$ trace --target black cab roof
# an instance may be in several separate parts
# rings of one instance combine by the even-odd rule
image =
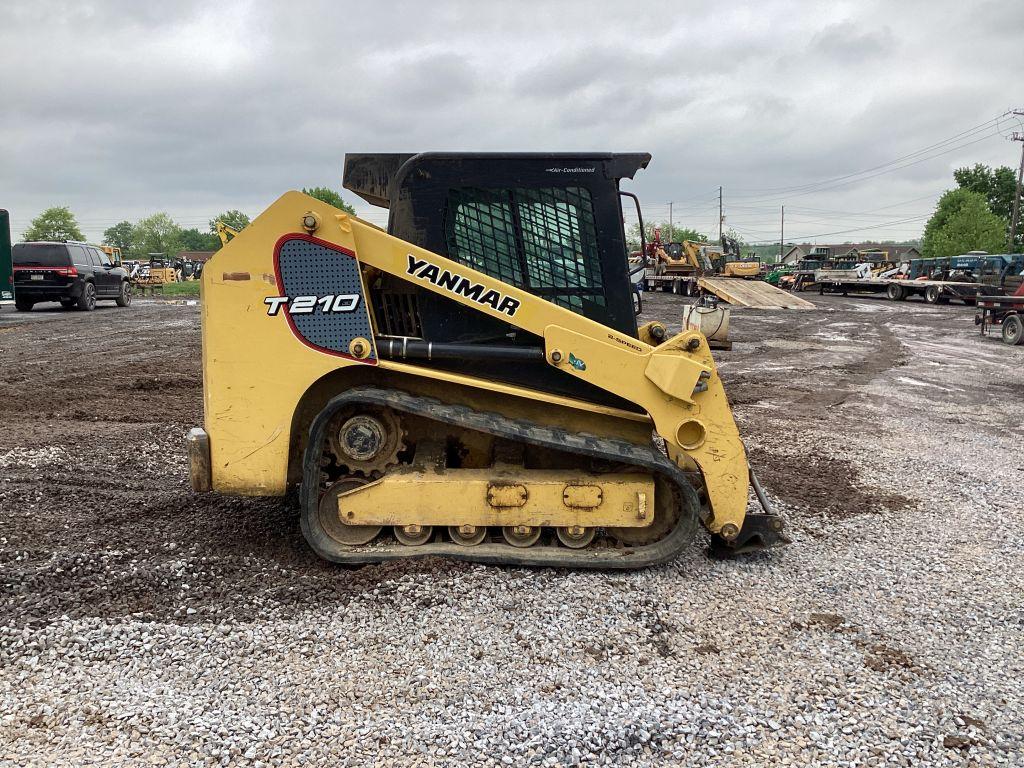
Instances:
[[[406,177],[421,168],[442,165],[462,165],[464,172],[461,180],[467,185],[490,186],[504,186],[519,173],[539,170],[558,177],[563,184],[574,176],[592,177],[598,171],[604,179],[632,178],[638,170],[646,168],[651,159],[650,153],[537,153],[525,152],[503,153],[481,152],[426,152],[422,153],[347,153],[344,157],[343,186],[373,205],[390,208]]]

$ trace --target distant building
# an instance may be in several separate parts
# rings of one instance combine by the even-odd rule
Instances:
[[[860,253],[885,251],[889,261],[898,262],[921,257],[919,249],[914,246],[868,243],[846,243],[837,245],[817,244],[804,244],[788,246],[783,255],[782,263],[791,265],[805,259],[840,260],[856,260]]]

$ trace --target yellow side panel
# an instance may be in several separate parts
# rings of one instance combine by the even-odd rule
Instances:
[[[274,250],[281,237],[291,234],[302,238],[301,220],[305,211],[314,211],[323,223],[323,233],[333,244],[356,252],[354,229],[336,218],[341,212],[324,203],[297,192],[288,192],[230,241],[206,264],[202,276],[203,359],[205,426],[210,442],[212,486],[215,491],[245,495],[280,495],[286,492],[292,421],[297,405],[310,386],[328,373],[347,367],[369,365],[313,349],[296,338],[283,315],[270,316],[264,299],[280,294],[274,271]],[[452,383],[622,418],[646,420],[643,416],[521,388],[449,373],[431,372],[410,364],[382,361],[378,368],[404,376],[425,376]],[[394,244],[400,242],[381,234],[381,242],[367,242],[359,256],[379,260],[392,257],[400,267],[406,254]],[[569,316],[573,322],[591,323],[577,316]],[[544,308],[558,309],[543,301]]]
[[[301,234],[294,206],[273,206],[235,237],[205,265],[202,276],[202,302],[205,427],[210,437],[212,483],[215,490],[246,495],[281,495],[286,489],[291,423],[296,406],[308,387],[327,372],[349,365],[365,365],[307,347],[295,337],[283,316],[269,316],[265,298],[278,295],[273,259],[275,247],[282,234]],[[324,204],[325,213],[334,210]]]

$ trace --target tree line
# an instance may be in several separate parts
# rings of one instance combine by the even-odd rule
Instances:
[[[204,230],[195,227],[185,228],[177,224],[169,214],[162,212],[146,217],[134,223],[124,220],[106,229],[103,236],[103,244],[118,247],[124,259],[145,259],[151,252],[174,256],[183,251],[213,251],[220,248],[220,240],[217,234],[217,223],[221,222],[236,230],[241,230],[251,222],[249,216],[234,208],[210,219],[208,229]],[[84,236],[74,214],[67,205],[47,208],[34,219],[22,235],[23,241],[85,241]],[[338,192],[326,187],[314,187],[301,190],[306,194],[354,215],[355,211]]]
[[[1018,230],[1014,242],[1010,242],[1010,221],[1016,190],[1015,172],[1010,168],[1003,166],[993,169],[981,163],[969,168],[961,168],[954,171],[955,189],[946,191],[938,201],[935,211],[926,224],[922,241],[922,254],[927,257],[950,257],[977,250],[993,253],[1020,253],[1024,244],[1024,236]]]

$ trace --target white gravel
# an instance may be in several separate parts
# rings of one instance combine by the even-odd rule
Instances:
[[[305,590],[308,576],[265,556],[228,553],[215,558],[183,530],[156,577],[181,601],[173,615],[145,621],[129,615],[64,618],[0,626],[0,765],[477,765],[1024,766],[1023,452],[1021,439],[1024,351],[984,342],[946,318],[936,331],[927,315],[910,323],[882,310],[821,312],[796,321],[821,334],[813,348],[785,350],[796,371],[765,370],[755,342],[738,343],[725,375],[766,384],[773,397],[736,407],[750,447],[796,458],[821,455],[851,463],[858,488],[905,496],[906,508],[832,517],[768,486],[789,519],[795,545],[775,554],[719,563],[695,551],[664,567],[630,574],[507,569],[434,562],[327,571],[338,583],[355,579],[360,587],[331,604],[298,611],[281,590]],[[268,585],[249,618],[210,616],[190,594],[209,573],[226,566],[259,572]],[[883,321],[902,349],[901,366],[854,376],[845,401],[827,408],[809,399],[838,367],[872,354],[849,343]],[[130,554],[99,546],[66,567],[99,567],[101,588],[131,577]],[[39,587],[18,571],[19,552],[0,540],[0,608]],[[733,314],[739,338],[757,339],[757,313]],[[935,387],[900,387],[898,377],[911,377]]]

